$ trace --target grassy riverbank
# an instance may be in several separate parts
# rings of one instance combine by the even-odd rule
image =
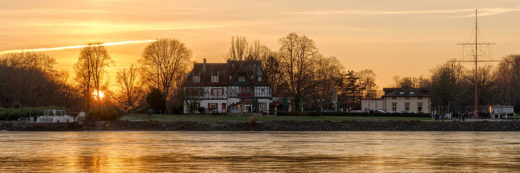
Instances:
[[[250,116],[224,115],[185,115],[163,114],[154,114],[150,117],[146,114],[127,114],[120,118],[120,120],[139,121],[145,121],[149,120],[158,121],[240,121],[245,122],[249,120]],[[255,116],[257,121],[343,121],[347,120],[366,121],[373,121],[404,120],[432,120],[427,117],[392,117],[370,116]]]

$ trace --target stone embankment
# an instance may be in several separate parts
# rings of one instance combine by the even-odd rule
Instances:
[[[471,122],[449,121],[280,121],[258,122],[227,122],[185,121],[162,122],[158,121],[113,121],[111,122],[91,122],[69,123],[33,123],[11,122],[0,122],[0,130],[15,131],[520,131],[520,121],[475,121]]]

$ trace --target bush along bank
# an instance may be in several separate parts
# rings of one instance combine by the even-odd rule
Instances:
[[[17,131],[520,131],[520,121],[495,121],[491,122],[485,121],[468,122],[452,121],[281,121],[259,122],[254,120],[243,122],[214,122],[180,121],[164,122],[156,121],[104,121],[92,122],[70,123],[31,123],[9,122],[0,122],[0,130]]]
[[[0,108],[0,120],[9,120],[7,121],[17,120],[20,118],[43,116],[45,110],[53,109],[66,110],[66,108],[57,106],[53,106],[51,107],[32,107],[12,108]]]
[[[364,112],[278,112],[277,115],[282,116],[334,116],[366,116],[387,117],[431,117],[431,114],[419,113],[378,113],[376,112],[371,115],[370,113]]]

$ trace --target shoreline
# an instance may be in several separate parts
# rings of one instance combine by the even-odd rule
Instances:
[[[406,121],[361,121],[350,120],[346,121],[271,121],[250,123],[241,121],[232,122],[206,121],[172,121],[168,122],[158,121],[108,121],[90,122],[68,123],[37,123],[15,122],[0,122],[0,130],[7,131],[520,131],[520,121],[473,121],[469,122],[451,121],[418,121],[414,120]]]

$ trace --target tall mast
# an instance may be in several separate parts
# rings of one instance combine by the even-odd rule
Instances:
[[[478,50],[477,52],[478,48],[478,9],[475,9],[475,51],[474,55],[475,63],[475,67],[474,86],[474,117],[477,118],[478,118]]]
[[[468,46],[475,46],[474,49],[474,60],[468,61],[463,60],[453,61],[450,62],[470,62],[475,64],[474,79],[474,118],[478,118],[478,85],[479,81],[478,74],[478,62],[500,62],[497,60],[478,60],[478,45],[491,45],[496,43],[479,43],[478,40],[478,9],[475,9],[475,42],[467,43],[460,43],[457,45]]]

